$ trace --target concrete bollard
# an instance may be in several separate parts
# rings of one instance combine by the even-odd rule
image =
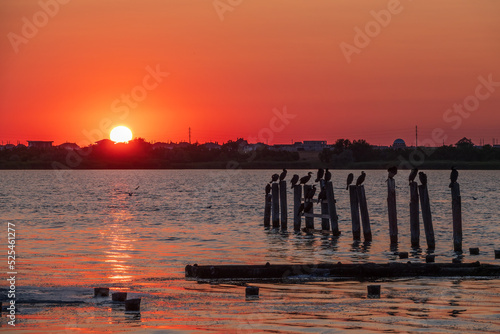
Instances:
[[[127,297],[127,293],[125,292],[114,292],[116,293],[112,293],[112,301],[121,302],[122,302],[126,301]]]
[[[479,255],[480,251],[479,248],[475,247],[473,248],[469,248],[470,255]]]
[[[426,258],[426,263],[434,263],[435,261],[435,255],[427,255]]]
[[[109,288],[104,288],[100,287],[98,288],[94,288],[94,297],[108,297],[109,295]]]
[[[408,252],[399,252],[398,254],[400,259],[405,259],[409,257],[409,256]]]
[[[251,297],[255,298],[259,296],[259,287],[253,286],[247,286],[245,292],[245,294],[247,298]]]
[[[125,301],[125,311],[133,311],[137,312],[140,311],[140,307],[141,299],[139,298],[135,298],[137,299],[130,299]]]
[[[381,286],[379,285],[368,285],[367,288],[367,294],[368,298],[380,298],[381,288]]]

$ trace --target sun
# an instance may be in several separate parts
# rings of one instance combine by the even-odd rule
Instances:
[[[113,128],[110,133],[110,139],[116,143],[127,142],[131,140],[132,138],[132,131],[128,128],[124,126],[118,126],[114,128]]]

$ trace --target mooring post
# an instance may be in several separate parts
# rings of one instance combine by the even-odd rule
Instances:
[[[453,233],[454,251],[458,252],[462,251],[462,221],[461,204],[460,187],[458,183],[454,182],[451,187],[452,201],[452,206],[453,228]]]
[[[350,201],[352,224],[353,239],[355,240],[359,240],[360,238],[360,226],[359,205],[357,193],[357,186],[353,185],[349,186]]]
[[[280,198],[280,202],[281,208],[280,206],[281,212],[281,229],[286,231],[287,227],[287,211],[288,207],[287,200],[286,187],[287,185],[285,180],[281,180],[279,184]]]
[[[411,242],[411,246],[415,248],[419,247],[420,232],[419,225],[419,203],[417,183],[413,181],[410,184],[410,222]]]
[[[279,228],[279,190],[278,183],[273,183],[272,186],[272,224],[273,228]]]
[[[359,205],[360,209],[362,226],[363,230],[364,240],[366,241],[370,241],[372,240],[372,236],[371,229],[367,204],[365,193],[364,185],[361,185],[357,187],[357,192]]]
[[[270,194],[266,194],[265,196],[265,200],[264,219],[264,227],[270,227],[271,215],[271,201],[272,195]]]
[[[314,229],[314,217],[312,216],[306,216],[305,219],[305,224],[307,229]],[[310,185],[304,185],[304,196],[310,192],[312,188],[312,186]],[[312,204],[307,212],[304,208],[304,213],[309,213],[313,214],[314,210]],[[309,202],[311,202],[312,201],[308,199],[306,200],[305,198],[304,203],[304,207],[306,207]]]
[[[398,233],[397,218],[396,197],[395,180],[389,177],[387,180],[388,197],[387,198],[388,210],[389,226],[389,230],[390,240],[391,244],[396,244],[398,241]]]
[[[338,217],[336,209],[336,199],[335,201],[333,186],[332,181],[328,181],[327,183],[326,181],[326,190],[328,210],[330,217],[330,221],[332,233],[335,237],[336,236],[340,235],[340,233],[338,225]]]
[[[301,225],[301,215],[299,215],[299,209],[302,202],[301,197],[302,199],[302,185],[295,185],[293,189],[294,189],[294,230],[296,231],[300,231]]]
[[[321,207],[321,214],[324,215],[328,216],[329,214],[329,209],[328,202],[323,200],[322,199],[320,203]],[[322,230],[324,230],[329,231],[330,229],[330,220],[331,219],[322,217],[321,223],[322,225]],[[320,192],[324,190],[326,186],[325,184],[327,182],[323,179],[322,178],[320,181]]]
[[[430,205],[429,197],[428,192],[427,185],[419,185],[418,187],[421,207],[422,211],[422,216],[424,228],[428,249],[435,249],[435,242]]]

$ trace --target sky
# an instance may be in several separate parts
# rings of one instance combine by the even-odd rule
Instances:
[[[120,124],[129,127],[135,136],[151,141],[188,141],[190,127],[192,142],[224,142],[242,137],[252,142],[283,144],[306,140],[325,140],[333,144],[337,138],[364,139],[375,145],[391,145],[395,138],[403,138],[408,145],[415,145],[415,126],[418,126],[418,145],[449,145],[466,136],[478,144],[500,138],[500,1],[494,0],[388,0],[215,0],[205,1],[183,0],[6,0],[0,2],[0,138],[3,143],[32,140],[51,140],[58,144],[68,141],[84,146],[109,136],[110,129]]]

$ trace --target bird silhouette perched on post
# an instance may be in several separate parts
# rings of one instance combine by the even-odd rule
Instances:
[[[451,169],[450,177],[450,181],[449,188],[452,188],[454,183],[456,183],[458,178],[458,172],[454,166],[452,166]]]
[[[271,182],[268,183],[270,183],[278,181],[279,178],[279,174],[274,174],[273,173]]]
[[[420,181],[423,186],[427,186],[427,175],[423,172],[418,172]]]
[[[319,203],[324,200],[326,200],[327,196],[326,195],[326,187],[322,187],[320,193],[318,194],[317,203]]]
[[[347,179],[346,191],[347,189],[348,191],[349,184],[350,186],[353,181],[354,177],[353,173],[349,173]]]
[[[304,195],[304,199],[307,200],[312,200],[312,198],[313,198],[316,191],[316,185],[313,185]]]
[[[311,178],[312,172],[308,172],[308,175],[301,178],[300,179],[300,184],[306,184]]]
[[[324,178],[326,182],[330,181],[332,176],[332,175],[328,168],[326,168]]]
[[[291,182],[291,188],[293,189],[299,180],[299,176],[296,174],[294,174],[290,182]]]
[[[280,175],[279,177],[279,181],[280,181],[284,180],[287,174],[287,171],[284,167],[283,170]]]
[[[366,177],[366,173],[363,171],[362,171],[360,176],[358,177],[356,182],[356,186],[360,186],[364,181]]]
[[[315,182],[319,182],[323,177],[324,173],[324,170],[320,168],[319,170],[318,168],[317,176]]]
[[[271,190],[271,188],[270,184],[267,184],[265,188],[265,192],[267,196],[270,192]]]
[[[418,169],[417,168],[413,168],[410,173],[408,178],[409,182],[410,185],[415,179],[417,175],[418,171]]]
[[[397,176],[398,168],[396,166],[392,166],[390,167],[389,167],[387,171],[388,171],[388,177],[389,179],[393,179],[396,174]]]

